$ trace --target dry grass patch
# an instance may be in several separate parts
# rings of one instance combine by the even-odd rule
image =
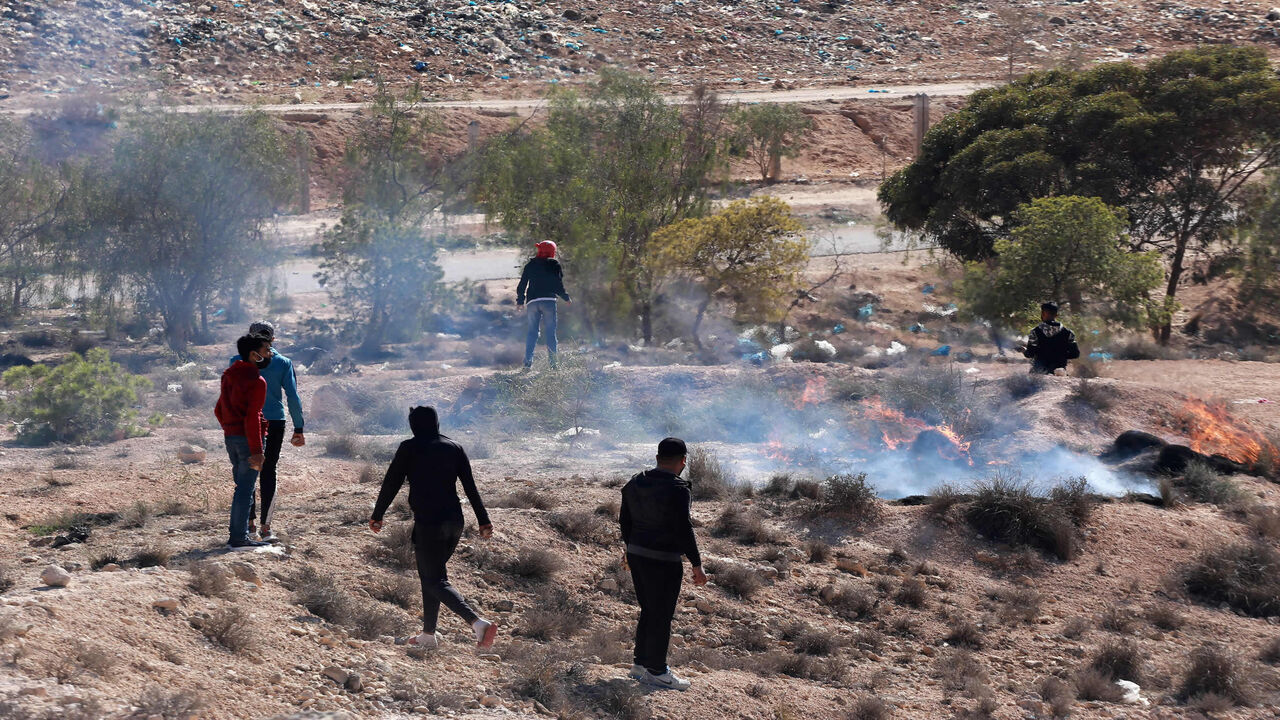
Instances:
[[[736,504],[727,506],[717,519],[712,527],[713,534],[722,537],[729,537],[744,545],[773,544],[783,542],[784,538],[782,534],[766,525],[763,517],[757,511],[746,509]]]
[[[1065,718],[1069,716],[1076,699],[1076,692],[1073,686],[1060,678],[1053,676],[1048,676],[1040,682],[1038,690],[1042,700],[1048,705],[1053,718]]]
[[[547,581],[564,568],[564,561],[552,551],[542,548],[534,548],[526,547],[519,550],[517,554],[506,563],[505,568],[509,573],[523,579],[538,582]]]
[[[1173,603],[1162,603],[1149,608],[1146,615],[1149,622],[1156,628],[1167,631],[1178,630],[1186,624],[1186,618]]]
[[[1141,685],[1144,680],[1143,667],[1143,653],[1137,644],[1129,640],[1109,641],[1099,647],[1090,663],[1090,667],[1111,681],[1120,680],[1127,680]]]
[[[224,568],[207,561],[198,561],[189,570],[190,576],[188,584],[193,591],[205,597],[226,597],[230,594],[231,586],[231,573]]]
[[[688,452],[686,475],[691,484],[692,498],[699,500],[710,500],[727,498],[732,494],[734,482],[731,473],[723,466],[715,453],[702,447],[695,447]]]
[[[413,523],[395,523],[376,536],[376,542],[367,549],[366,554],[369,560],[399,571],[416,569],[416,557],[413,536]]]
[[[549,510],[556,508],[556,501],[547,495],[531,488],[523,488],[498,497],[487,503],[489,507],[498,508]]]
[[[548,524],[567,538],[576,542],[605,543],[611,541],[615,537],[614,526],[601,515],[592,511],[582,510],[571,510],[552,513],[548,518]]]
[[[921,609],[927,607],[929,596],[928,586],[918,578],[909,578],[903,582],[894,597],[895,601],[910,608]]]
[[[1191,653],[1186,671],[1179,686],[1176,696],[1180,702],[1191,704],[1201,703],[1203,707],[1221,708],[1224,703],[1228,706],[1248,706],[1254,703],[1253,671],[1247,662],[1217,643],[1206,643]]]
[[[711,575],[714,583],[739,598],[748,599],[765,586],[764,581],[754,569],[738,563],[732,563],[720,561],[708,561],[704,566],[707,573]]]
[[[834,554],[832,546],[824,541],[818,540],[811,540],[805,543],[804,548],[810,563],[825,563],[830,561]]]
[[[217,610],[204,620],[199,630],[212,642],[234,652],[239,652],[253,650],[257,645],[257,634],[253,631],[249,614],[240,606],[230,606]]]
[[[1072,481],[1055,487],[1047,497],[1039,497],[1033,492],[1029,483],[1008,477],[998,476],[975,484],[972,501],[965,506],[965,519],[974,530],[991,540],[1017,546],[1029,546],[1051,554],[1061,560],[1072,560],[1080,553],[1077,526],[1087,521],[1091,508],[1091,501],[1085,491],[1083,482]]]
[[[944,640],[950,645],[979,651],[983,646],[983,634],[980,628],[969,618],[958,615],[949,620],[948,633]]]
[[[135,553],[129,562],[134,566],[139,568],[167,566],[174,554],[172,550],[164,545],[154,544],[146,547]]]
[[[530,609],[524,612],[520,623],[515,630],[516,634],[543,642],[572,637],[590,625],[592,616],[590,604],[585,599],[576,598],[564,588],[557,585],[547,587],[540,592],[530,605]]]
[[[384,576],[374,583],[370,591],[370,595],[379,601],[391,604],[411,612],[420,607],[421,599],[421,586],[419,581],[406,575]]]
[[[208,704],[207,700],[195,690],[181,689],[171,691],[153,684],[133,703],[138,707],[137,715],[149,718],[157,716],[166,720],[184,720],[197,716]]]
[[[1183,584],[1188,593],[1196,599],[1211,605],[1226,604],[1243,613],[1256,617],[1266,617],[1280,614],[1280,553],[1270,546],[1262,543],[1227,545],[1207,551],[1183,569]]]

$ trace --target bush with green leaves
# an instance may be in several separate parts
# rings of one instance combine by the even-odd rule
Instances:
[[[105,349],[92,349],[83,356],[75,354],[59,366],[36,365],[12,368],[3,374],[3,384],[10,396],[2,405],[6,414],[18,424],[18,440],[26,444],[43,445],[55,442],[76,443],[102,442],[120,438],[137,431],[131,423],[136,414],[132,407],[138,403],[138,392],[151,386],[146,378],[130,374],[111,360]]]

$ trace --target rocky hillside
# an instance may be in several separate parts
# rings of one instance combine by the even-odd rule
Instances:
[[[1012,53],[1016,72],[1059,62],[1139,57],[1202,43],[1257,43],[1274,48],[1280,35],[1280,10],[1252,0],[1225,0],[1206,6],[1174,1],[992,3],[898,2],[856,3],[845,0],[743,0],[727,3],[628,0],[590,4],[573,0],[412,2],[408,0],[217,0],[213,2],[152,2],[148,0],[3,0],[0,9],[0,95],[159,89],[181,95],[296,97],[306,100],[361,99],[369,88],[358,82],[376,75],[396,81],[419,79],[440,95],[530,95],[548,83],[569,81],[611,64],[646,73],[678,87],[706,80],[723,87],[911,82],[1004,77]]]

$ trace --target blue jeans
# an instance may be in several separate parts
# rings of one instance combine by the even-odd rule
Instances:
[[[242,436],[225,436],[225,444],[231,464],[235,487],[230,511],[229,542],[236,542],[248,539],[248,526],[254,495],[255,486],[259,472],[250,467],[249,460],[251,453],[247,437]]]
[[[545,324],[542,329],[548,349],[550,363],[554,366],[556,362],[557,344],[557,307],[555,299],[534,301],[527,303],[528,329],[524,362],[525,367],[531,366],[538,337],[540,324],[545,317]]]

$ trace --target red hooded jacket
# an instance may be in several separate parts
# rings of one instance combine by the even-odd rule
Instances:
[[[247,438],[251,454],[263,454],[263,440],[267,426],[261,411],[266,397],[266,381],[261,376],[257,367],[252,363],[241,360],[231,365],[222,375],[220,396],[215,407],[215,414],[227,436],[243,436]]]

